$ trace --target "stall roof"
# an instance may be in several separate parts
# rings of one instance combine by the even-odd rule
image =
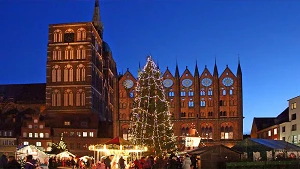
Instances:
[[[104,143],[104,144],[109,145],[109,144],[122,145],[130,145],[132,144],[128,141],[120,137],[116,137],[112,139]]]
[[[254,138],[250,139],[258,143],[271,148],[274,149],[280,149],[293,150],[300,151],[300,147],[295,145],[282,140],[277,140],[263,139],[259,139]]]
[[[261,151],[280,150],[299,151],[300,151],[300,147],[290,143],[286,142],[282,140],[277,140],[263,139],[251,138],[247,138],[249,139],[245,139],[237,144],[231,148],[240,152],[250,152]]]
[[[199,155],[206,152],[216,150],[214,149],[219,149],[224,148],[222,149],[227,149],[236,153],[240,153],[239,154],[241,153],[237,151],[226,146],[222,145],[215,145],[213,146],[209,146],[201,147],[185,152],[188,154],[193,154],[191,155],[195,154]]]

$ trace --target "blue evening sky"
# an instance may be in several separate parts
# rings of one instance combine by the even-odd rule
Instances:
[[[181,74],[187,65],[193,74],[196,60],[201,74],[206,64],[211,73],[216,58],[220,75],[227,65],[235,74],[239,55],[243,74],[244,120],[244,134],[250,134],[253,117],[275,117],[288,106],[287,100],[296,96],[300,95],[300,80],[299,76],[300,70],[300,1],[294,0],[100,0],[101,15],[105,30],[104,38],[109,44],[113,52],[113,56],[117,63],[118,72],[125,72],[128,67],[136,76],[139,61],[143,67],[146,61],[146,56],[151,54],[154,60],[158,62],[163,73],[167,66],[174,73],[177,60]],[[48,32],[48,25],[57,23],[80,22],[91,21],[94,4],[94,0],[0,0],[0,35],[1,39],[0,46],[0,84],[31,83],[45,83],[46,60]]]

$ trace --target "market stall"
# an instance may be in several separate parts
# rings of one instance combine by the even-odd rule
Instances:
[[[38,161],[42,164],[48,164],[49,156],[50,155],[38,149],[36,146],[32,145],[28,145],[26,146],[25,146],[17,150],[16,155],[17,155],[17,159],[23,160],[24,159],[25,161],[25,157],[29,155],[32,155],[34,159]]]
[[[94,151],[94,160],[95,158],[97,162],[98,161],[100,160],[100,157],[105,156],[114,155],[114,157],[112,161],[112,168],[114,168],[114,164],[116,164],[120,157],[123,156],[123,157],[128,164],[129,161],[133,161],[136,158],[140,158],[143,152],[147,151],[147,147],[145,147],[137,145],[133,145],[128,141],[120,137],[117,137],[102,144],[92,145],[89,146],[89,150],[92,151]]]

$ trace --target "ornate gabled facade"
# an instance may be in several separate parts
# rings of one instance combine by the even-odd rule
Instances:
[[[91,144],[99,143],[98,137],[112,137],[117,134],[113,127],[117,112],[117,70],[115,61],[112,57],[112,53],[107,43],[103,41],[103,27],[100,19],[99,2],[96,0],[92,22],[85,22],[58,24],[51,24],[49,28],[46,76],[46,114],[53,131],[53,142],[59,142],[62,134],[65,142],[71,151],[78,154],[82,151],[86,151],[87,147]]]
[[[199,74],[198,65],[195,66],[194,75],[191,72],[187,67],[180,76],[178,65],[176,65],[175,75],[172,74],[168,68],[162,75],[166,94],[168,98],[173,122],[175,135],[178,136],[178,141],[180,142],[180,138],[186,136],[200,136],[205,143],[209,145],[222,144],[229,146],[233,146],[237,142],[243,139],[243,114],[242,81],[242,72],[239,62],[236,75],[227,67],[219,77],[217,66],[215,63],[213,74],[205,67],[201,74]],[[134,91],[136,79],[128,69],[123,76],[119,80],[119,102],[120,134],[126,139],[128,136],[131,112],[134,100]]]

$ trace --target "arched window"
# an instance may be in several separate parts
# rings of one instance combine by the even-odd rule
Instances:
[[[68,29],[64,32],[67,33],[73,33],[75,32],[71,29]]]
[[[209,98],[208,101],[208,106],[211,107],[213,106],[213,103],[212,98]]]
[[[205,91],[203,87],[200,92],[200,96],[205,96]]]
[[[77,50],[77,59],[85,59],[86,57],[86,51],[84,47],[82,46],[80,46]]]
[[[189,127],[182,127],[181,132],[183,136],[187,136],[185,135],[189,134]]]
[[[76,81],[85,81],[85,68],[83,64],[79,64],[77,67],[76,74]]]
[[[188,103],[188,107],[194,107],[194,102],[191,98]]]
[[[61,82],[61,70],[60,66],[56,65],[55,64],[52,68],[52,82]]]
[[[64,95],[64,106],[73,106],[73,94],[71,90],[70,89],[66,89],[68,90],[65,90]]]
[[[221,128],[221,139],[233,139],[233,126],[229,124],[225,125],[222,125]]]
[[[79,89],[76,94],[76,106],[85,106],[85,92],[81,89]]]
[[[222,117],[226,116],[227,116],[227,115],[226,111],[220,111],[220,116],[224,116]]]
[[[126,127],[125,126],[122,130],[123,139],[127,140],[131,138],[129,138],[130,136],[130,129],[129,129]]]
[[[72,47],[70,46],[68,46],[65,50],[65,60],[74,59],[74,51]]]
[[[61,49],[58,47],[57,47],[53,50],[52,55],[52,60],[61,60]]]
[[[224,89],[222,89],[222,95],[226,96],[224,95],[226,95],[226,90]]]
[[[208,95],[211,96],[213,95],[213,92],[211,88],[209,88],[208,91]]]
[[[58,29],[54,31],[53,34],[53,42],[62,42],[62,31]]]
[[[200,136],[201,134],[202,139],[212,139],[212,127],[209,125],[205,125],[207,126],[202,126],[201,129],[200,133],[201,132]]]
[[[86,39],[86,30],[83,28],[79,28],[77,31],[77,41],[85,41]]]
[[[204,98],[202,98],[200,102],[200,106],[203,107],[207,106],[206,105],[206,102]]]
[[[60,91],[56,89],[56,91],[55,89],[52,93],[52,101],[51,104],[52,102],[52,106],[61,106],[61,96]]]
[[[65,66],[64,71],[64,81],[67,82],[72,82],[73,80],[73,67],[69,64]]]

